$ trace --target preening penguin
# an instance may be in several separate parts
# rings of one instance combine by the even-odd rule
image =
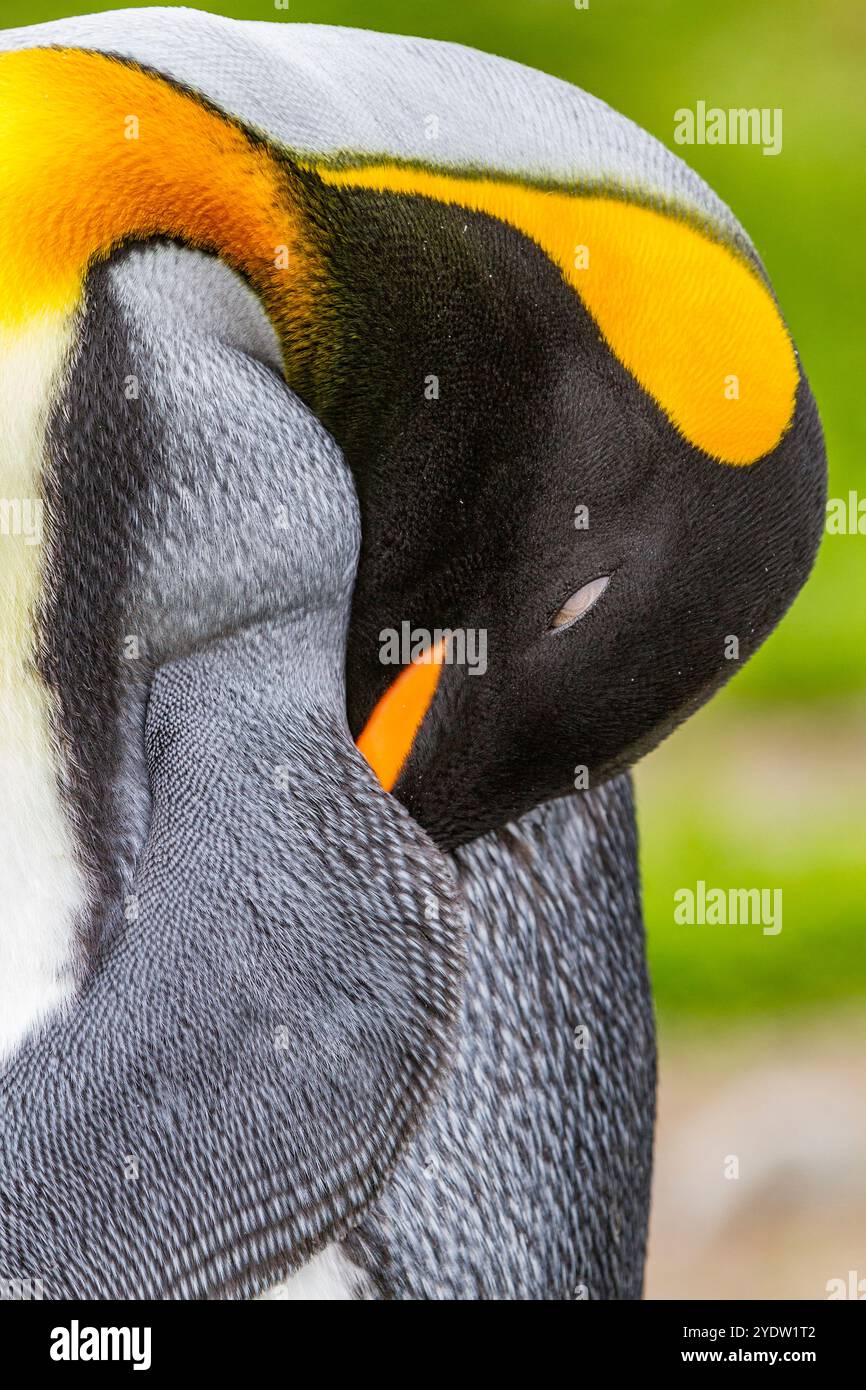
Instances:
[[[40,545],[2,540],[5,810],[0,831],[3,1096],[19,1162],[0,1177],[0,1268],[49,1271],[48,1296],[250,1297],[293,1275],[304,1288],[385,1298],[639,1296],[649,1194],[654,1084],[652,1013],[644,959],[628,769],[730,675],[726,639],[751,655],[807,578],[823,520],[824,455],[815,405],[762,265],[733,216],[673,154],[586,94],[528,69],[452,46],[312,26],[240,24],[189,11],[136,10],[0,35],[0,491],[45,506]],[[433,662],[383,663],[383,642],[404,626],[444,637]],[[485,669],[450,659],[457,636],[484,633]],[[432,159],[424,117],[439,108],[451,113]]]

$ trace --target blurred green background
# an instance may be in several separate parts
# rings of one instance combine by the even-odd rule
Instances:
[[[862,1176],[866,1114],[862,1096],[863,1003],[866,998],[866,601],[866,535],[826,535],[813,578],[776,634],[714,702],[640,766],[637,775],[646,919],[661,1036],[662,1085],[650,1291],[657,1295],[824,1297],[824,1280],[866,1260],[862,1239],[866,1200]],[[290,0],[288,10],[264,2],[204,5],[215,13],[260,20],[342,24],[460,41],[538,67],[584,87],[639,123],[687,160],[734,209],[763,257],[803,359],[822,415],[830,465],[830,497],[866,496],[862,473],[864,406],[863,316],[866,303],[866,258],[863,253],[866,9],[859,0],[727,0],[723,5],[681,0],[594,0],[582,11],[570,0],[427,0]],[[783,109],[783,148],[778,157],[765,157],[758,146],[674,146],[674,112],[702,100],[709,106]],[[702,880],[712,887],[782,888],[783,932],[765,937],[758,926],[677,926],[673,919],[673,892]],[[3,25],[21,24],[119,5],[30,0],[1,4]],[[751,1155],[736,1199],[716,1181],[717,1149]],[[703,1158],[699,1136],[716,1135]]]

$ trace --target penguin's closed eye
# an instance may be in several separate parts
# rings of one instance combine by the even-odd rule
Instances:
[[[571,626],[585,616],[598,602],[607,588],[610,581],[610,575],[601,575],[578,588],[555,614],[550,621],[549,631],[560,631]]]

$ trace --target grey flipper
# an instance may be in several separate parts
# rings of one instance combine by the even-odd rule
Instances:
[[[237,286],[219,265],[199,266],[224,286],[196,316],[181,295],[176,316],[167,295],[190,254],[156,249],[93,272],[78,351],[50,438],[79,468],[88,487],[66,501],[75,548],[56,566],[44,620],[66,639],[46,646],[46,670],[62,697],[60,734],[108,771],[105,779],[69,789],[73,813],[94,863],[138,855],[124,893],[109,875],[101,947],[67,1012],[23,1041],[0,1075],[0,1269],[12,1277],[40,1277],[47,1297],[249,1297],[293,1272],[327,1242],[344,1233],[378,1193],[449,1062],[457,1013],[464,919],[452,867],[403,808],[384,793],[351,741],[345,714],[345,637],[360,534],[356,497],[340,451],[254,349]],[[93,612],[86,601],[96,557],[113,602]],[[148,816],[123,820],[138,778]],[[141,638],[140,661],[124,660],[124,634]],[[96,691],[90,661],[96,646],[106,654]],[[146,707],[129,665],[146,667]],[[136,400],[123,395],[130,374],[142,387]],[[120,518],[135,512],[134,545]],[[102,796],[116,797],[117,814],[105,816]]]

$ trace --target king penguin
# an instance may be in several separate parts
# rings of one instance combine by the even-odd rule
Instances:
[[[678,157],[596,98],[540,72],[450,44],[302,24],[240,23],[189,10],[137,9],[0,33],[0,455],[3,684],[0,815],[0,1038],[4,1121],[17,1155],[0,1180],[0,1267],[46,1271],[47,1297],[470,1299],[629,1299],[641,1296],[650,1192],[655,1082],[654,1024],[641,915],[630,767],[716,691],[769,634],[807,578],[822,531],[826,463],[816,407],[760,258],[731,212]],[[409,630],[413,652],[395,666],[385,655]]]

